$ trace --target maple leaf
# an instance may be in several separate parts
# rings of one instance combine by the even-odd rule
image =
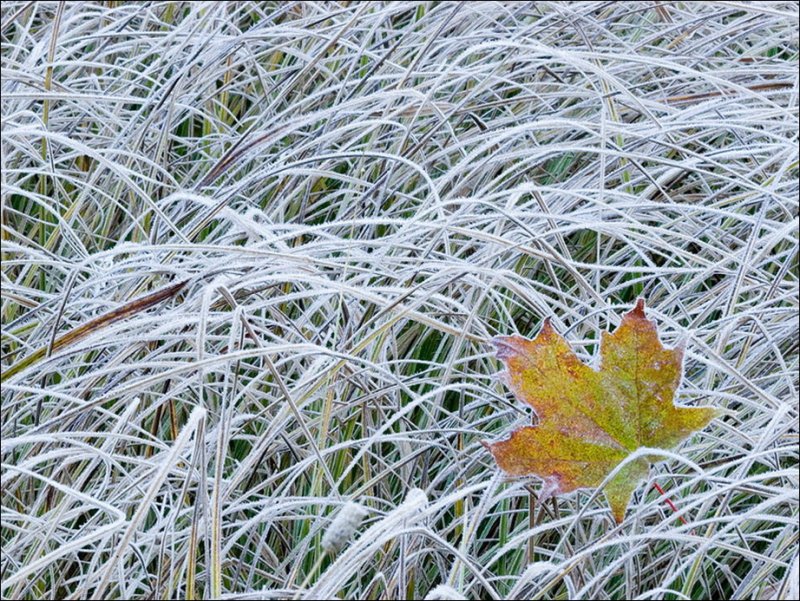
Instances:
[[[714,407],[683,407],[674,405],[673,398],[682,373],[683,345],[668,350],[660,343],[655,324],[646,318],[643,298],[639,299],[634,309],[624,315],[620,325],[613,333],[602,332],[600,369],[596,370],[583,363],[547,319],[536,339],[530,340],[517,335],[492,339],[499,357],[506,366],[505,381],[517,398],[533,407],[539,419],[538,425],[518,428],[507,440],[484,444],[491,452],[500,468],[511,476],[536,475],[544,480],[543,497],[599,486],[609,473],[633,452],[642,447],[666,449],[674,447],[695,431],[703,428],[718,412]],[[604,491],[617,523],[621,522],[633,491],[649,472],[650,458],[640,457],[631,461],[606,484]]]

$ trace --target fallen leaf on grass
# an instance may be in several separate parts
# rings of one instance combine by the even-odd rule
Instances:
[[[659,340],[656,325],[645,316],[644,301],[640,298],[634,309],[623,316],[620,326],[612,333],[604,332],[601,345],[601,367],[597,371],[582,362],[547,320],[537,338],[529,340],[520,336],[498,337],[493,340],[499,357],[507,366],[506,382],[517,398],[533,407],[539,419],[538,425],[519,428],[507,440],[485,444],[502,470],[512,476],[536,475],[544,480],[543,497],[599,486],[609,473],[640,447],[670,449],[710,422],[719,413],[713,407],[679,407],[672,401],[682,373],[683,346],[666,349]],[[650,460],[640,457],[630,462],[606,484],[604,491],[616,521],[621,522],[633,491],[649,472]]]

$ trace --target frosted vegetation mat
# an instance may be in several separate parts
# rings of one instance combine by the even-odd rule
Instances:
[[[798,597],[798,10],[795,2],[458,3],[6,2],[2,6],[2,597],[15,599],[280,598],[782,599]],[[497,376],[503,366],[488,341],[497,336],[535,336],[547,317],[581,360],[597,367],[601,334],[616,327],[642,297],[666,347],[685,344],[684,373],[675,402],[718,409],[710,423],[661,456],[636,489],[619,525],[599,487],[543,500],[541,479],[504,477],[481,441],[498,441],[535,418]]]

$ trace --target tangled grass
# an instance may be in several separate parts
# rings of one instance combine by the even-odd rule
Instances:
[[[5,598],[453,598],[798,598],[798,7],[792,2],[461,3],[457,2],[210,2],[76,3],[5,1],[2,10],[2,593]],[[500,366],[486,342],[495,334],[533,334],[548,316],[588,362],[597,354],[599,333],[613,325],[643,295],[666,343],[687,340],[687,358],[680,403],[717,405],[727,413],[658,464],[617,527],[601,494],[588,490],[540,504],[537,480],[504,480],[479,442],[496,439],[530,418],[495,376]],[[322,544],[328,525],[354,500],[364,515],[338,520],[350,529]],[[134,301],[181,283],[150,304]],[[671,498],[685,524],[664,503]]]

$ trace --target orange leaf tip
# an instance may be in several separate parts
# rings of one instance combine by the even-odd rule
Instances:
[[[645,301],[643,297],[639,297],[634,308],[630,311],[630,315],[637,318],[646,319],[645,308]]]
[[[522,345],[522,338],[518,336],[499,336],[490,340],[496,350],[496,356],[498,359],[505,360],[515,355],[519,355],[524,353],[524,349]]]

